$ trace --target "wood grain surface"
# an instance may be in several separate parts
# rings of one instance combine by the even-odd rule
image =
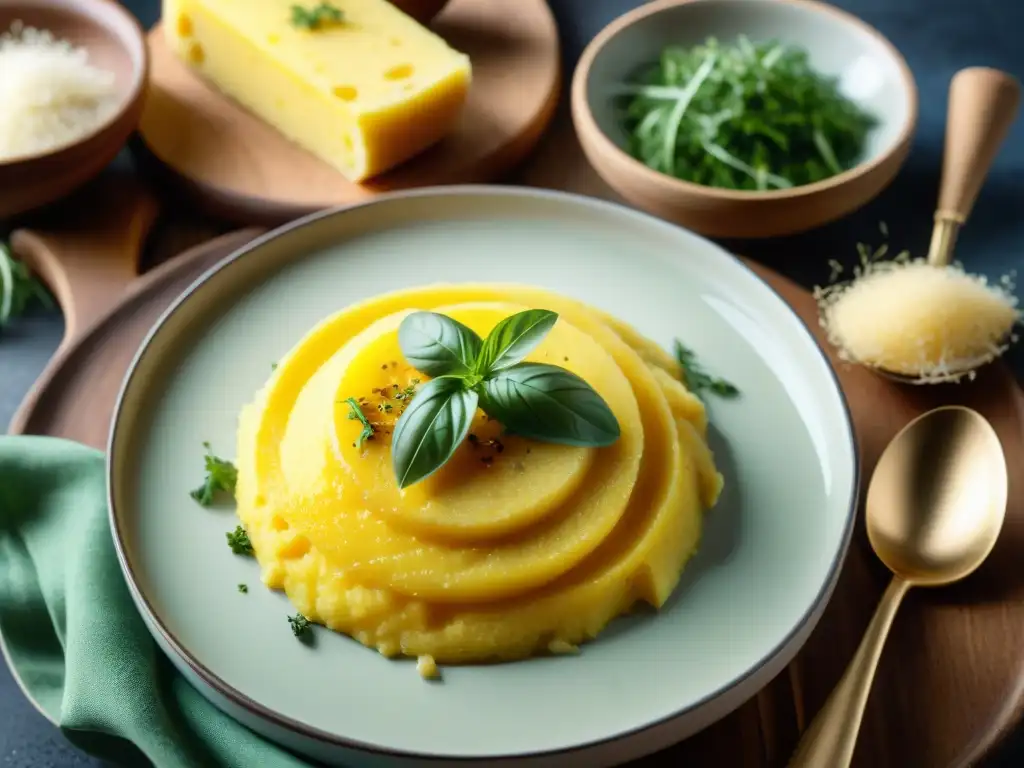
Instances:
[[[362,184],[354,184],[211,87],[179,61],[168,48],[159,25],[150,34],[151,88],[139,130],[146,147],[203,209],[236,222],[278,223],[327,207],[363,200],[385,191],[433,185],[490,181],[507,172],[533,149],[549,123],[558,101],[561,82],[561,62],[557,26],[545,0],[515,0],[515,12],[496,0],[452,0],[431,26],[454,47],[470,56],[474,78],[462,120],[451,135],[420,156],[394,170]]]
[[[1005,366],[992,365],[971,385],[905,388],[833,359],[854,414],[866,482],[884,446],[905,423],[928,408],[945,403],[964,403],[977,409],[995,424],[1011,466],[1010,501],[1004,532],[989,561],[964,583],[948,588],[912,591],[895,623],[869,701],[854,764],[863,768],[938,768],[972,765],[1019,719],[1024,698],[1024,573],[1024,479],[1018,470],[1024,460],[1024,397]],[[764,768],[784,766],[800,732],[826,697],[852,655],[888,578],[884,569],[871,553],[861,521],[833,598],[815,632],[794,663],[759,694],[723,720],[666,753],[676,765]],[[93,322],[60,352],[60,359],[37,386],[16,419],[16,432],[61,435],[102,447],[120,378],[141,339],[157,316],[199,273],[254,233],[249,230],[181,256],[143,278],[124,294],[114,284],[108,298],[113,310]],[[516,180],[521,183],[564,189],[615,199],[586,164],[564,113]],[[761,266],[751,266],[783,296],[812,329],[817,329],[815,304],[807,291]],[[57,260],[74,258],[52,234],[45,241]],[[18,242],[30,247],[41,239],[23,236]],[[168,230],[180,234],[180,223]]]

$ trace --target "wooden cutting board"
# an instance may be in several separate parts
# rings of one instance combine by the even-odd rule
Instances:
[[[978,409],[993,423],[1003,443],[1011,470],[1010,502],[1004,531],[989,561],[962,585],[933,591],[913,590],[896,620],[869,702],[854,764],[863,768],[941,768],[971,765],[1019,721],[1024,703],[1024,530],[1024,475],[1014,471],[1024,460],[1024,396],[1006,368],[995,364],[970,385],[921,388],[903,387],[833,360],[851,405],[861,449],[865,483],[886,443],[911,418],[942,403],[963,403]],[[136,249],[150,219],[139,195],[129,194],[126,210],[43,238],[22,232],[13,239],[17,249],[42,268],[65,310],[75,313],[88,306],[88,316],[69,323],[73,333],[20,409],[11,428],[17,433],[60,435],[102,448],[120,380],[142,338],[163,309],[203,270],[256,233],[252,230],[232,234],[186,253],[125,287],[125,264],[136,262]],[[834,685],[854,651],[888,576],[870,551],[861,522],[834,595],[820,623],[794,663],[759,694],[728,717],[665,754],[680,765],[765,768],[784,765],[798,737]],[[567,119],[558,122],[518,181],[615,198],[585,163]],[[810,293],[768,269],[751,265],[817,333],[816,308]],[[134,222],[134,236],[109,239],[106,256],[97,246],[96,227],[123,228],[124,221]],[[88,254],[90,265],[81,263],[82,253]],[[106,292],[101,285],[111,275]]]
[[[321,209],[363,200],[385,191],[441,184],[488,182],[506,173],[533,149],[549,123],[557,103],[561,78],[560,48],[556,23],[545,0],[514,0],[514,4],[500,0],[452,0],[431,25],[452,46],[470,56],[474,76],[463,118],[452,134],[420,156],[390,172],[362,184],[349,183],[340,173],[300,148],[200,79],[171,53],[159,25],[150,34],[151,70],[150,89],[140,129],[142,140],[154,158],[205,211],[241,223],[278,223]]]

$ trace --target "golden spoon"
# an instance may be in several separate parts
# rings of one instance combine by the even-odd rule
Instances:
[[[866,500],[867,533],[874,552],[894,574],[857,651],[831,695],[802,738],[789,764],[790,768],[845,768],[850,765],[863,713],[882,648],[900,602],[911,586],[940,586],[959,580],[973,572],[986,558],[996,542],[1004,520],[1008,490],[1007,466],[1001,445],[991,425],[979,413],[962,406],[946,406],[927,412],[904,427],[882,453],[872,478]]]
[[[950,83],[942,172],[939,195],[927,262],[929,266],[941,269],[949,267],[959,230],[966,222],[993,161],[1015,118],[1021,101],[1021,85],[1012,75],[992,68],[970,67],[957,72]],[[965,361],[941,375],[921,376],[886,369],[880,362],[862,359],[843,342],[842,333],[837,330],[834,343],[848,351],[853,358],[878,373],[902,383],[921,384],[955,382],[995,357],[991,354]],[[920,333],[914,328],[905,328],[907,336],[918,338]],[[877,279],[890,279],[885,274]],[[1012,317],[1012,310],[1007,309],[1007,315]]]

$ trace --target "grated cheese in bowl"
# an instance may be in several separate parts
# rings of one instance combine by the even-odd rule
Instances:
[[[24,26],[21,22],[16,22],[0,36],[0,122],[0,162],[41,154],[69,145],[93,133],[116,113],[120,100],[114,74],[90,64],[86,50],[54,37],[51,32]]]
[[[970,275],[958,264],[945,267],[932,266],[926,259],[911,259],[905,252],[892,261],[877,261],[884,249],[873,256],[863,256],[852,280],[816,289],[821,324],[841,358],[907,377],[918,383],[933,383],[974,378],[974,369],[1000,356],[1014,339],[1013,330],[1020,318],[1011,276],[1006,276],[998,285],[992,285],[982,276]]]

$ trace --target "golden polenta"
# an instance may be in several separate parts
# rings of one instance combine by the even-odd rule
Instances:
[[[569,648],[596,637],[608,622],[641,600],[659,608],[670,595],[699,540],[703,510],[715,504],[723,484],[705,440],[706,416],[702,403],[679,382],[676,362],[656,345],[613,318],[576,301],[526,286],[468,284],[423,287],[380,296],[342,310],[316,326],[283,360],[241,415],[238,442],[238,513],[249,534],[266,586],[284,590],[301,614],[389,655],[428,657],[441,663],[507,660]],[[503,433],[501,425],[477,411],[467,439],[441,469],[420,482],[401,490],[393,474],[389,438],[406,402],[428,378],[405,363],[398,341],[398,326],[410,312],[428,310],[446,314],[484,337],[499,321],[530,307],[558,312],[557,324],[525,360],[558,365],[585,380],[605,400],[621,427],[617,441],[600,448],[546,443]],[[373,424],[373,437],[363,440],[361,420],[353,418],[353,401]]]

